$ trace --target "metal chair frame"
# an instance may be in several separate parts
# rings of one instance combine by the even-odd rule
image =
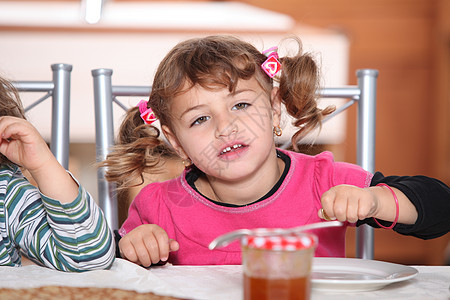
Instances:
[[[350,100],[340,107],[329,117],[333,117],[354,104],[358,103],[357,146],[357,164],[366,170],[373,173],[375,169],[375,127],[376,105],[376,90],[378,71],[373,69],[361,69],[356,72],[358,83],[354,86],[332,88],[324,88],[319,91],[320,98],[346,98]],[[94,85],[95,117],[96,129],[96,146],[97,162],[105,159],[114,143],[113,102],[119,105],[123,110],[129,109],[117,100],[117,96],[149,96],[151,86],[126,86],[112,85],[112,78],[113,70],[101,68],[92,70]],[[98,169],[98,189],[99,203],[105,214],[111,228],[118,229],[118,218],[117,199],[115,193],[115,185],[106,181],[104,177],[104,169]],[[374,259],[374,241],[373,228],[365,224],[357,228],[356,241],[356,254],[357,258]]]
[[[70,126],[70,89],[72,65],[59,63],[51,65],[53,76],[51,81],[18,81],[12,82],[13,86],[20,92],[46,92],[46,94],[25,108],[25,113],[52,96],[52,113],[51,122],[52,126],[50,147],[52,152],[60,164],[66,169],[68,169],[69,156]]]

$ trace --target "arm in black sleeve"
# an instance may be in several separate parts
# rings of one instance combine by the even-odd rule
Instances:
[[[450,232],[450,188],[442,182],[436,179],[424,176],[392,176],[384,177],[382,173],[378,172],[374,174],[371,184],[372,187],[380,183],[385,183],[392,187],[396,188],[405,194],[415,207],[418,213],[418,217],[415,224],[409,225],[399,223],[394,226],[393,230],[401,234],[414,236],[423,239],[429,239],[436,238]],[[357,223],[356,225],[367,224],[373,227],[378,227],[371,217]],[[379,222],[385,226],[388,226],[392,223],[381,221]]]

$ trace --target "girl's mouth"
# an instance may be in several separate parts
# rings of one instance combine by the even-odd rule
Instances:
[[[223,155],[234,152],[235,151],[239,150],[245,147],[247,147],[241,144],[233,144],[235,145],[225,147],[220,153],[220,155]]]

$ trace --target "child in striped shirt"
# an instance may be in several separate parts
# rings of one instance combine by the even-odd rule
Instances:
[[[38,264],[62,271],[84,271],[96,269],[104,269],[110,267],[114,259],[114,240],[102,212],[85,189],[77,182],[75,178],[60,165],[37,130],[25,118],[21,102],[15,89],[7,80],[0,78],[0,247],[0,266],[20,266],[22,254]],[[31,184],[22,173],[22,168],[30,172],[38,187]]]

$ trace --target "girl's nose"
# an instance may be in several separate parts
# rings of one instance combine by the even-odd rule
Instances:
[[[229,137],[236,134],[238,130],[238,119],[225,116],[223,116],[217,119],[216,132],[216,138],[220,138]]]

